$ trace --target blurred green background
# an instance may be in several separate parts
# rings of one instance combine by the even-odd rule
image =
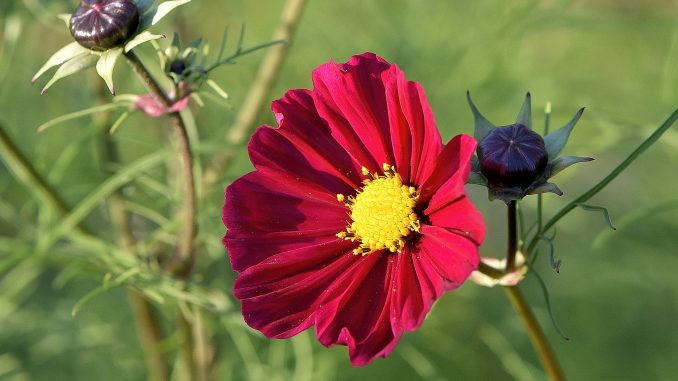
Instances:
[[[552,127],[563,125],[581,105],[588,107],[564,154],[596,157],[596,161],[565,172],[556,178],[565,196],[545,195],[545,213],[550,216],[609,172],[678,106],[678,2],[667,0],[529,0],[512,1],[347,0],[341,1],[309,1],[281,75],[270,97],[278,98],[289,88],[310,88],[312,69],[332,58],[341,63],[352,55],[371,50],[397,65],[424,87],[444,139],[472,131],[472,117],[464,97],[469,89],[480,110],[497,125],[512,123],[526,91],[532,91],[535,122],[543,120],[545,102],[553,102]],[[556,254],[563,262],[560,275],[551,270],[544,255],[536,266],[548,285],[555,316],[570,341],[563,340],[552,327],[537,282],[530,276],[522,285],[571,380],[675,380],[678,355],[678,195],[678,128],[674,128],[590,203],[608,207],[618,230],[610,232],[600,214],[575,209],[557,227]],[[259,380],[540,380],[545,378],[523,328],[500,289],[484,289],[469,283],[439,301],[420,330],[405,335],[391,356],[363,368],[350,367],[345,347],[323,348],[308,331],[288,341],[268,341],[245,326],[230,292],[234,276],[220,241],[224,229],[220,219],[223,187],[252,167],[242,152],[236,163],[220,180],[219,188],[201,200],[201,286],[219,308],[207,320],[207,330],[215,343],[216,379]],[[114,288],[93,299],[73,318],[70,311],[83,296],[101,284],[106,264],[67,240],[46,249],[39,247],[40,238],[59,220],[35,200],[0,161],[0,380],[143,380],[147,375],[123,288]],[[30,78],[52,53],[71,39],[57,15],[74,9],[76,0],[0,0],[0,123],[20,148],[72,206],[108,177],[102,158],[100,133],[94,118],[84,118],[37,134],[36,127],[56,116],[93,106],[102,82],[92,70],[64,79],[40,97],[41,82],[31,87]],[[221,0],[197,1],[179,9],[153,31],[170,34],[177,29],[185,40],[202,37],[218,46],[225,25],[236,31],[242,22],[247,24],[246,46],[270,40],[284,1]],[[219,68],[212,78],[231,95],[228,107],[210,102],[203,108],[193,107],[206,159],[220,147],[264,55],[260,52],[241,58],[237,65]],[[136,114],[115,133],[123,165],[166,146],[163,120],[150,120]],[[500,202],[487,203],[484,189],[468,187],[488,223],[488,239],[481,249],[484,256],[502,256],[505,249],[505,209]],[[160,198],[151,190],[154,178],[166,173],[150,171],[141,185],[134,183],[125,192],[138,203],[167,213],[172,210],[172,197]],[[119,65],[114,76],[120,93],[142,93],[144,88],[126,65]],[[112,237],[103,206],[86,218],[87,227]],[[176,350],[177,336],[171,332],[164,344],[169,354]],[[533,199],[523,204],[528,219],[535,215]],[[171,298],[157,308],[171,318]],[[263,110],[261,123],[274,123],[273,113]],[[150,60],[155,53],[147,45],[139,53]]]

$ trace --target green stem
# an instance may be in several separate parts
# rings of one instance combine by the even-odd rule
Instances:
[[[550,229],[562,218],[581,203],[583,203],[594,196],[602,190],[620,174],[646,150],[656,142],[678,119],[678,109],[676,109],[666,121],[660,126],[642,143],[623,161],[609,174],[593,187],[589,190],[571,202],[562,209],[547,222],[544,225],[542,230],[538,230],[534,237],[532,237],[525,254],[528,256],[532,253],[540,239],[540,237]]]
[[[172,259],[169,264],[167,270],[171,273],[185,279],[190,276],[196,261],[196,252],[193,247],[197,229],[197,213],[195,180],[193,170],[193,157],[185,122],[179,112],[172,112],[168,114],[179,144],[184,180],[186,202],[184,212],[185,229],[183,238],[180,242],[178,250],[178,260]],[[182,340],[182,351],[190,381],[196,378],[198,364],[193,353],[195,345],[192,334],[191,325],[179,310],[178,327]],[[147,69],[141,60],[132,52],[127,52],[125,56],[133,69],[145,83],[150,92],[169,109],[175,100],[170,98],[163,90]]]
[[[33,192],[36,197],[46,204],[51,206],[54,210],[60,214],[65,215],[68,209],[65,203],[58,194],[54,192],[47,182],[37,171],[27,159],[14,144],[10,137],[6,133],[3,126],[0,124],[0,155],[8,167],[15,175],[18,180],[25,184],[26,188]],[[85,232],[82,228],[78,227],[79,232]]]
[[[505,287],[508,296],[514,308],[521,318],[528,332],[534,347],[542,363],[544,368],[551,380],[556,381],[564,380],[564,376],[553,352],[537,321],[528,304],[517,286]],[[515,267],[515,259],[518,251],[517,228],[517,201],[513,200],[507,205],[508,209],[508,236],[506,273],[510,273],[514,271]]]
[[[179,261],[171,261],[169,271],[184,278],[189,276],[195,264],[196,252],[193,247],[198,228],[197,223],[197,207],[194,175],[193,170],[193,156],[185,123],[179,112],[172,112],[168,114],[179,145],[184,180],[185,194],[184,221],[185,231],[178,248]],[[125,56],[135,72],[139,75],[149,90],[164,106],[169,108],[175,100],[170,98],[162,89],[158,82],[156,81],[136,54],[130,50]]]
[[[18,148],[6,133],[4,128],[0,123],[0,156],[17,179],[37,198],[54,210],[57,214],[64,215],[68,215],[70,210],[57,192],[55,192],[45,179],[38,172]],[[73,230],[72,239],[98,250],[105,248],[108,245],[95,236],[85,227],[81,225],[76,225]]]
[[[196,358],[195,360],[194,346],[194,342],[192,326],[191,324],[184,315],[181,310],[178,310],[177,322],[180,336],[180,346],[182,355],[186,365],[186,373],[188,377],[188,380],[196,380],[198,372]]]
[[[508,238],[507,253],[506,272],[509,273],[513,271],[515,267],[515,259],[518,248],[517,236],[516,209],[517,201],[514,200],[509,202],[508,207]]]
[[[547,374],[552,381],[564,381],[565,377],[552,349],[538,322],[529,305],[526,301],[518,286],[504,287],[507,295],[512,305],[522,320],[528,332],[530,338],[540,360]]]
[[[150,373],[149,378],[156,381],[165,381],[170,379],[169,375],[169,371],[161,350],[160,345],[162,337],[154,308],[148,300],[140,293],[136,290],[130,288],[127,292],[128,298],[135,318],[135,322],[146,357]]]

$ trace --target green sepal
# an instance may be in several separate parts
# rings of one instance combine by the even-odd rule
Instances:
[[[526,95],[523,105],[522,105],[515,122],[517,124],[521,124],[525,126],[531,130],[532,128],[531,105],[531,94],[528,92]]]
[[[474,172],[481,172],[481,168],[479,160],[477,156],[475,155],[474,154],[471,158],[471,171]]]
[[[466,184],[470,184],[479,185],[487,187],[488,185],[487,179],[485,177],[482,173],[478,172],[470,172],[470,174],[466,182]]]
[[[559,129],[545,136],[544,139],[545,145],[549,158],[556,158],[565,146],[569,138],[571,132],[586,108],[581,108],[567,124]]]
[[[496,127],[483,116],[479,111],[473,102],[470,95],[470,91],[467,91],[467,98],[468,102],[473,114],[474,118],[474,138],[479,142],[483,140],[490,132],[490,131]]]
[[[135,0],[136,5],[140,15],[144,15],[145,13],[149,11],[149,10],[155,2],[155,0]]]
[[[90,54],[88,49],[88,53],[82,54],[74,58],[69,60],[59,67],[59,68],[54,75],[43,88],[41,91],[42,94],[57,81],[63,78],[89,68],[95,65],[99,57],[97,54]]]
[[[143,31],[127,42],[124,47],[124,52],[126,53],[130,51],[141,44],[150,41],[167,37],[161,34],[157,35],[151,33],[147,31]]]
[[[181,58],[184,59],[188,59],[190,56],[198,51],[198,49],[202,42],[202,38],[198,38],[187,45],[187,46],[182,53]]]
[[[108,88],[112,95],[115,95],[113,80],[113,72],[115,65],[123,50],[122,48],[113,48],[103,52],[96,65],[96,70],[99,75],[105,82]]]
[[[512,188],[489,188],[488,193],[488,199],[491,201],[498,199],[503,201],[507,204],[512,201],[521,200],[524,196],[524,190],[519,187],[514,187]]]
[[[545,193],[553,193],[558,195],[562,197],[563,193],[556,184],[552,183],[543,183],[541,184],[528,190],[527,193],[531,195]]]
[[[70,20],[72,16],[71,14],[66,13],[62,13],[55,16],[59,19],[65,22],[66,27],[70,27]]]
[[[163,2],[156,7],[149,9],[146,13],[141,16],[139,24],[139,30],[143,31],[147,29],[151,26],[155,25],[165,17],[169,13],[176,8],[180,6],[190,2],[192,0],[171,0]]]
[[[588,157],[564,156],[557,158],[549,163],[545,171],[545,177],[550,178],[554,176],[563,170],[572,165],[578,163],[585,162],[589,162],[595,159]]]
[[[82,46],[76,42],[73,42],[63,47],[53,54],[47,61],[38,71],[32,78],[32,82],[34,82],[47,71],[51,68],[62,64],[79,56],[84,55],[90,53],[90,50]]]
[[[221,97],[225,100],[229,100],[229,95],[214,81],[210,79],[209,78],[206,82],[208,86],[209,86]]]

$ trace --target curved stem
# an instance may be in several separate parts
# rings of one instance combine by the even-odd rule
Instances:
[[[195,181],[193,170],[193,157],[185,122],[179,112],[172,112],[168,115],[179,144],[185,188],[185,228],[184,235],[178,247],[178,258],[173,258],[166,269],[171,273],[185,279],[189,277],[195,264],[196,251],[193,250],[194,240],[197,233],[197,215]],[[135,72],[139,75],[153,95],[168,109],[175,101],[166,94],[141,61],[133,52],[127,52],[125,56]],[[191,380],[195,379],[197,365],[193,354],[194,342],[192,338],[190,323],[180,317],[179,324],[179,332],[183,339],[182,344],[187,371]]]
[[[150,92],[167,107],[171,106],[171,100],[164,91],[159,84],[153,77],[139,58],[132,50],[124,54],[125,57],[135,72],[142,80]]]
[[[195,263],[195,250],[193,250],[194,240],[197,233],[196,199],[195,184],[193,169],[193,157],[189,139],[184,120],[179,112],[172,112],[168,114],[179,145],[184,179],[185,193],[184,224],[185,228],[184,235],[178,249],[179,261],[170,261],[169,271],[184,278],[189,276]],[[145,83],[149,91],[167,108],[171,107],[173,100],[163,90],[134,52],[130,50],[125,56],[133,69]]]
[[[193,248],[194,240],[197,233],[197,208],[196,201],[195,182],[193,170],[193,159],[189,139],[184,122],[179,112],[174,112],[169,115],[172,122],[172,126],[179,144],[182,162],[186,202],[185,207],[185,229],[183,238],[180,243],[179,248],[179,257],[183,261],[173,272],[183,277],[189,276],[195,264],[196,257],[196,252]]]
[[[511,302],[514,308],[521,318],[527,330],[534,347],[546,372],[551,380],[556,381],[560,381],[565,379],[557,360],[537,320],[517,285],[510,287],[504,287]],[[517,201],[514,200],[508,203],[508,245],[506,269],[506,274],[514,271],[515,265],[515,261],[518,249],[517,230]]]
[[[140,340],[146,356],[150,374],[148,379],[160,381],[170,380],[169,371],[161,350],[160,345],[162,337],[156,315],[153,307],[149,301],[140,293],[136,290],[130,288],[127,292],[128,297],[134,316]]]
[[[515,266],[515,259],[518,248],[517,245],[517,232],[516,213],[516,209],[517,201],[514,200],[509,202],[508,207],[508,245],[506,268],[506,273],[509,273],[513,271]]]
[[[564,381],[565,377],[552,349],[538,322],[518,286],[504,287],[506,293],[514,308],[522,320],[527,330],[532,343],[543,366],[550,379],[554,381]]]
[[[60,196],[56,193],[42,176],[37,171],[30,162],[16,146],[8,134],[4,131],[4,127],[0,124],[0,157],[14,174],[19,181],[25,184],[26,188],[34,194],[34,196],[53,208],[59,214],[66,215],[68,210],[65,203]],[[86,229],[79,225],[74,228],[79,233],[91,234]]]

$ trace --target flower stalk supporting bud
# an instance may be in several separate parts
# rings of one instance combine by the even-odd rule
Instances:
[[[517,230],[516,205],[517,201],[513,200],[507,205],[508,209],[508,246],[506,268],[506,273],[510,273],[514,270],[516,254],[518,250],[517,239]]]
[[[168,270],[172,273],[184,277],[189,276],[195,263],[195,252],[192,247],[197,233],[196,200],[195,183],[193,171],[193,157],[185,124],[180,112],[176,111],[168,114],[179,144],[183,172],[185,192],[185,228],[184,235],[179,245],[178,257],[170,262]],[[135,53],[130,50],[125,56],[135,72],[140,76],[151,93],[165,106],[169,108],[175,102],[161,88]]]
[[[515,310],[518,314],[526,327],[530,338],[544,369],[550,380],[555,381],[565,381],[566,379],[555,355],[535,316],[523,295],[518,285],[505,288],[506,294]]]
[[[542,364],[545,371],[551,381],[564,381],[565,377],[552,349],[529,305],[522,294],[518,285],[513,286],[504,287],[511,303],[523,322],[528,332],[529,336]],[[508,244],[506,266],[505,272],[508,274],[515,270],[516,257],[518,253],[517,226],[517,200],[512,200],[507,204],[508,210]]]

